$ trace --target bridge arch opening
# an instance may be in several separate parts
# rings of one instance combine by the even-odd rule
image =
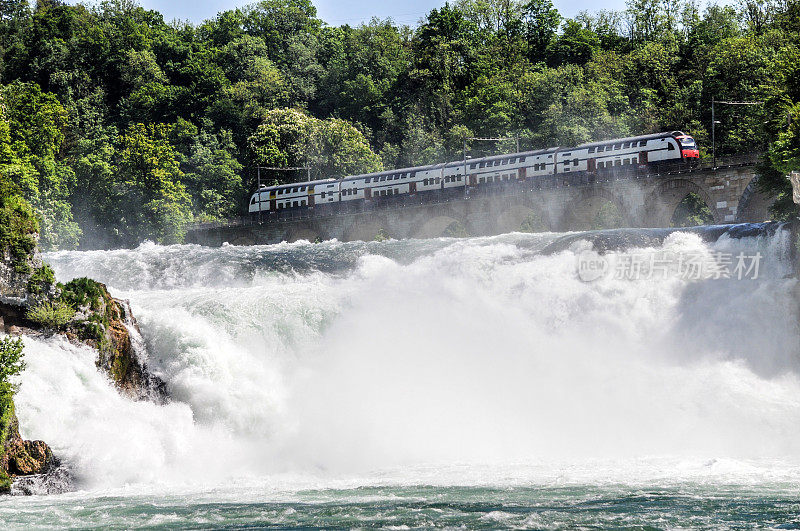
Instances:
[[[580,195],[568,205],[566,223],[563,229],[568,230],[591,230],[610,229],[630,226],[626,213],[620,201],[612,193],[602,190],[594,190]]]
[[[373,216],[364,216],[355,220],[345,232],[343,236],[344,241],[368,241],[383,240],[395,237],[395,233],[384,219]]]
[[[678,204],[673,212],[669,226],[672,227],[684,227],[710,224],[714,222],[714,217],[710,208],[699,194],[695,192],[689,192]]]
[[[498,233],[519,232],[526,232],[530,233],[551,231],[551,226],[549,220],[545,214],[538,208],[526,205],[514,205],[506,210],[498,217],[496,229]]]
[[[708,191],[693,181],[686,179],[671,179],[660,184],[651,194],[647,202],[645,225],[655,227],[679,226],[717,223],[721,222]]]
[[[468,237],[469,233],[462,222],[452,217],[443,215],[433,217],[424,221],[416,230],[412,232],[412,238],[418,238],[455,237]]]
[[[754,176],[745,189],[739,201],[736,216],[736,222],[760,222],[772,219],[771,208],[774,204],[776,199],[763,192],[758,186],[759,176]]]
[[[291,243],[299,241],[307,241],[312,243],[316,242],[321,241],[326,238],[321,237],[319,232],[312,228],[302,228],[291,231],[288,238],[288,242]]]

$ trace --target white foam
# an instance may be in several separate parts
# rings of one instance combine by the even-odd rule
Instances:
[[[517,483],[538,478],[633,476],[702,476],[713,462],[714,474],[769,476],[764,469],[791,467],[800,451],[800,381],[798,377],[798,312],[792,293],[797,281],[782,278],[784,265],[773,259],[759,281],[690,282],[675,276],[665,279],[579,281],[573,251],[542,257],[516,246],[518,239],[504,238],[370,244],[325,243],[249,248],[146,245],[134,250],[50,255],[60,279],[85,273],[122,288],[114,294],[130,298],[150,351],[151,365],[167,382],[176,402],[164,407],[124,400],[93,367],[93,352],[57,341],[28,341],[28,364],[18,402],[27,435],[49,441],[79,469],[87,485],[113,487],[167,483],[214,485],[229,477],[271,478],[280,485],[334,483],[338,477],[364,481],[416,482],[425,469],[429,480],[500,482],[511,475]],[[669,237],[663,247],[674,251],[708,253],[756,248],[774,258],[780,243],[774,240],[726,240],[712,246],[684,233]],[[270,257],[338,255],[357,252],[352,267],[329,272],[274,270]],[[417,245],[430,249],[412,261],[387,258]]]

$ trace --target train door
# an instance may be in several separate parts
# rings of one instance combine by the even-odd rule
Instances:
[[[648,152],[646,151],[641,151],[639,155],[639,159],[638,163],[641,165],[647,164],[648,162]]]
[[[371,188],[367,187],[365,187],[364,190],[364,199],[367,200],[373,199],[372,198]]]
[[[475,186],[477,183],[477,176],[475,175],[470,175],[469,178],[469,185],[471,186]]]
[[[518,180],[525,180],[526,178],[526,168],[524,167],[518,169]]]
[[[308,186],[308,200],[307,204],[309,208],[313,208],[315,205],[314,187],[310,186],[309,188]]]
[[[415,194],[417,190],[416,187],[416,183],[415,181],[411,181],[409,184],[409,194],[413,195],[414,194]]]
[[[595,172],[596,170],[596,159],[594,158],[589,158],[587,162],[587,171],[590,172]]]
[[[277,210],[277,203],[275,191],[270,193],[269,209],[272,213],[273,212]]]

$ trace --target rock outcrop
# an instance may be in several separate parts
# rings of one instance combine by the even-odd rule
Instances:
[[[164,382],[149,373],[145,364],[145,351],[138,327],[127,302],[112,298],[104,285],[86,278],[75,279],[64,285],[56,283],[53,271],[40,257],[37,246],[38,239],[36,218],[28,204],[18,195],[18,191],[0,176],[0,330],[11,335],[42,335],[63,334],[71,340],[89,345],[98,351],[97,368],[106,373],[122,393],[135,399],[146,399],[162,402],[167,398]],[[0,382],[0,492],[27,493],[61,492],[70,485],[69,473],[59,462],[46,443],[22,440],[13,402],[13,386],[8,382]]]
[[[97,366],[110,377],[120,391],[133,399],[149,399],[161,402],[167,398],[165,383],[148,372],[144,357],[145,351],[138,326],[127,301],[113,298],[109,293],[105,285],[87,278],[78,278],[62,286],[61,299],[67,301],[76,311],[71,320],[65,325],[64,332],[70,339],[84,342],[98,350]]]
[[[36,475],[45,475],[55,470],[59,464],[48,445],[42,441],[33,441],[23,440],[19,432],[19,424],[14,410],[13,401],[8,400],[3,407],[4,411],[0,414],[0,465],[0,493],[7,493],[11,491],[12,481],[16,477]]]

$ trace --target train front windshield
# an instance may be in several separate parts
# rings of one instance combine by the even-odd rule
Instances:
[[[686,137],[679,138],[682,148],[687,149],[692,149],[696,148],[696,144],[693,138],[688,136]]]

